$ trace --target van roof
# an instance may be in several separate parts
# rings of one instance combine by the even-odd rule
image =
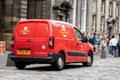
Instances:
[[[43,19],[26,19],[28,20],[22,20],[18,22],[22,23],[20,22],[26,22],[39,21],[44,21],[51,22],[52,24],[61,23],[62,23],[72,26],[76,27],[70,23],[62,21],[55,20]]]

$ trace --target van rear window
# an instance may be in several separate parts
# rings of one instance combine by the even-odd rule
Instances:
[[[34,36],[34,32],[35,28],[34,30],[35,24],[34,22],[29,22],[31,23],[27,22],[21,22],[23,23],[19,23],[18,26],[15,27],[17,28],[16,31],[17,36],[22,37],[30,37]]]
[[[18,37],[47,37],[49,33],[48,23],[46,22],[21,22],[23,23],[19,23],[19,26],[18,24],[16,31],[17,29],[16,33]]]
[[[35,37],[47,37],[49,34],[49,30],[48,23],[43,22],[39,22],[36,24]]]

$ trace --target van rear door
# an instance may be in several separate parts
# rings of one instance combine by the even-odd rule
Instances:
[[[37,22],[36,23],[35,35],[34,40],[34,56],[39,57],[47,57],[48,56],[48,52],[51,52],[48,50],[50,50],[48,46],[49,40],[50,31],[49,27],[50,29],[48,22],[46,21],[39,21]]]
[[[33,51],[34,47],[33,49],[34,45],[34,40],[35,26],[35,22],[31,21],[33,22],[29,21],[24,21],[26,22],[22,21],[24,22],[19,22],[16,27],[14,34],[15,38],[14,36],[15,44],[14,42],[15,50],[15,55],[17,56],[21,56],[19,55],[24,56],[33,56],[33,53],[34,49]]]

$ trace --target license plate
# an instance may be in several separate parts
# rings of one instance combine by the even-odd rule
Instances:
[[[18,50],[17,52],[18,54],[22,54],[29,55],[30,54],[30,50]]]

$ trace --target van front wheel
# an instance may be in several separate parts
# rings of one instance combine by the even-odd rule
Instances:
[[[89,52],[89,54],[88,54],[86,62],[81,63],[84,65],[82,66],[87,66],[85,67],[90,66],[91,66],[93,62],[93,54]]]
[[[58,54],[58,56],[55,62],[53,64],[52,62],[52,67],[56,70],[60,70],[58,71],[62,70],[65,64],[64,57],[62,54]]]

